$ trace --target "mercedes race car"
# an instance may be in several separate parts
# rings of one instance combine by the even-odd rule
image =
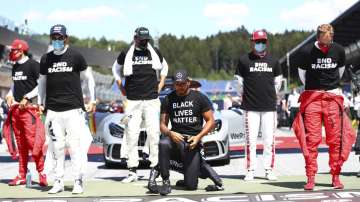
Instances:
[[[233,157],[230,148],[237,149],[242,148],[245,143],[245,135],[243,124],[243,113],[241,109],[233,108],[233,109],[218,111],[215,112],[215,126],[211,133],[205,136],[202,140],[203,149],[202,150],[202,154],[205,160],[210,164],[219,166],[229,164],[230,162],[230,158]],[[103,153],[106,167],[111,167],[120,164],[125,164],[127,156],[126,151],[126,144],[123,144],[126,138],[124,135],[125,126],[120,121],[126,116],[122,113],[113,113],[101,119],[100,123],[96,127],[96,135],[103,145]],[[147,136],[146,132],[143,128],[140,132],[138,144],[139,157],[141,161],[147,161],[149,151],[146,140]]]
[[[237,108],[231,108],[233,109],[219,111],[215,109],[215,127],[211,132],[202,139],[202,154],[204,159],[209,163],[213,165],[225,165],[230,163],[230,158],[236,155],[236,152],[231,154],[231,148],[236,149],[241,149],[245,143],[244,118],[242,110]],[[126,150],[125,138],[124,133],[125,127],[121,122],[125,115],[122,113],[113,113],[104,117],[104,115],[99,115],[95,122],[96,123],[96,139],[103,143],[105,165],[110,167],[116,164],[125,164],[127,156]],[[147,161],[149,150],[147,143],[147,133],[143,128],[139,135],[138,145],[139,157],[142,161]],[[165,85],[159,96],[161,100],[173,90],[173,80],[170,78],[165,80]],[[190,88],[197,88],[201,86],[201,84],[195,80],[191,80]]]

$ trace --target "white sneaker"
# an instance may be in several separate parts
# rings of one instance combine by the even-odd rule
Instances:
[[[124,183],[128,183],[135,182],[138,180],[138,177],[136,173],[134,172],[129,172],[128,176],[120,182]]]
[[[266,170],[265,178],[268,180],[272,181],[276,181],[277,179],[277,177],[272,170]]]
[[[73,187],[72,194],[82,194],[84,190],[83,187],[83,183],[81,179],[78,179],[74,181],[74,185]]]
[[[249,170],[246,175],[244,179],[246,181],[253,181],[254,179],[254,171],[253,170]]]
[[[58,179],[56,179],[52,188],[52,190],[51,188],[48,192],[48,194],[54,194],[64,191],[64,184],[62,180]]]

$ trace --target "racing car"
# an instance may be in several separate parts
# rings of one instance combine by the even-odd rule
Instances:
[[[239,154],[239,152],[233,152],[233,150],[242,150],[245,144],[245,132],[243,124],[244,115],[242,110],[237,108],[233,108],[228,110],[216,111],[215,114],[215,127],[211,132],[202,139],[202,150],[201,152],[205,160],[212,165],[220,166],[229,164],[231,158],[243,156],[243,153]],[[126,151],[126,144],[122,144],[125,140],[124,134],[125,126],[119,122],[126,116],[122,113],[114,113],[104,117],[97,127],[96,136],[100,137],[103,147],[103,154],[106,167],[113,167],[120,164],[126,164],[126,160],[127,156]],[[149,151],[146,139],[147,135],[145,130],[141,129],[139,136],[138,147],[139,157],[142,162],[146,162],[148,157]],[[258,139],[261,140],[261,132],[259,132]]]
[[[245,143],[244,118],[242,110],[238,108],[231,108],[231,109],[219,111],[220,110],[215,110],[215,126],[211,132],[202,138],[202,155],[205,160],[212,165],[220,166],[229,164],[232,156],[230,149],[231,147],[237,149],[242,148]],[[114,165],[126,163],[127,153],[126,144],[121,144],[125,141],[124,137],[125,125],[122,124],[120,120],[124,118],[125,114],[121,113],[113,113],[101,119],[101,121],[97,125],[96,136],[103,144],[103,152],[105,164],[108,167],[113,167]],[[147,134],[145,129],[143,126],[139,134],[138,146],[139,158],[143,161],[147,161],[149,150],[147,143]],[[164,89],[160,93],[160,100],[161,100],[174,89],[172,89],[173,84],[170,80],[166,80]],[[190,86],[199,86],[199,84],[193,82]],[[259,138],[261,137],[261,133],[259,133]]]

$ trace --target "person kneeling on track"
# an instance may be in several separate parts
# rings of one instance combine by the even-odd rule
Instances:
[[[161,107],[161,111],[160,130],[164,135],[160,141],[159,146],[159,164],[161,177],[163,178],[163,185],[159,189],[160,195],[168,195],[171,191],[169,176],[170,164],[171,160],[180,161],[183,165],[184,180],[177,181],[176,185],[184,187],[189,190],[196,190],[198,186],[198,179],[201,173],[210,178],[215,182],[215,186],[208,186],[207,191],[223,190],[221,180],[213,169],[202,160],[200,152],[201,147],[200,144],[201,138],[210,132],[214,125],[214,118],[211,104],[205,96],[199,92],[195,91],[189,89],[190,83],[186,70],[179,70],[174,73],[175,83],[175,90],[166,97]],[[172,128],[168,129],[168,123],[170,119]],[[203,127],[203,119],[206,123]]]

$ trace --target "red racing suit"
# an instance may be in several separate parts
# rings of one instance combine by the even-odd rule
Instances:
[[[335,94],[323,91],[306,90],[301,95],[299,99],[300,104],[300,110],[296,117],[292,126],[301,147],[305,160],[306,176],[314,176],[317,172],[318,167],[317,163],[318,147],[322,140],[322,123],[324,124],[326,135],[326,143],[329,147],[329,159],[330,173],[333,175],[339,175],[343,164],[347,160],[352,148],[352,145],[355,141],[355,131],[353,130],[349,119],[344,111],[343,101],[343,97]]]
[[[4,131],[3,133],[7,143],[9,152],[14,160],[19,152],[19,177],[25,178],[27,170],[29,152],[31,152],[33,159],[35,162],[37,171],[40,173],[44,170],[44,155],[43,148],[45,141],[45,135],[44,126],[41,121],[37,108],[33,106],[29,105],[24,108],[26,109],[20,109],[18,104],[17,104],[10,107],[8,114],[8,118],[4,124]],[[11,131],[11,127],[14,133],[15,141]]]

